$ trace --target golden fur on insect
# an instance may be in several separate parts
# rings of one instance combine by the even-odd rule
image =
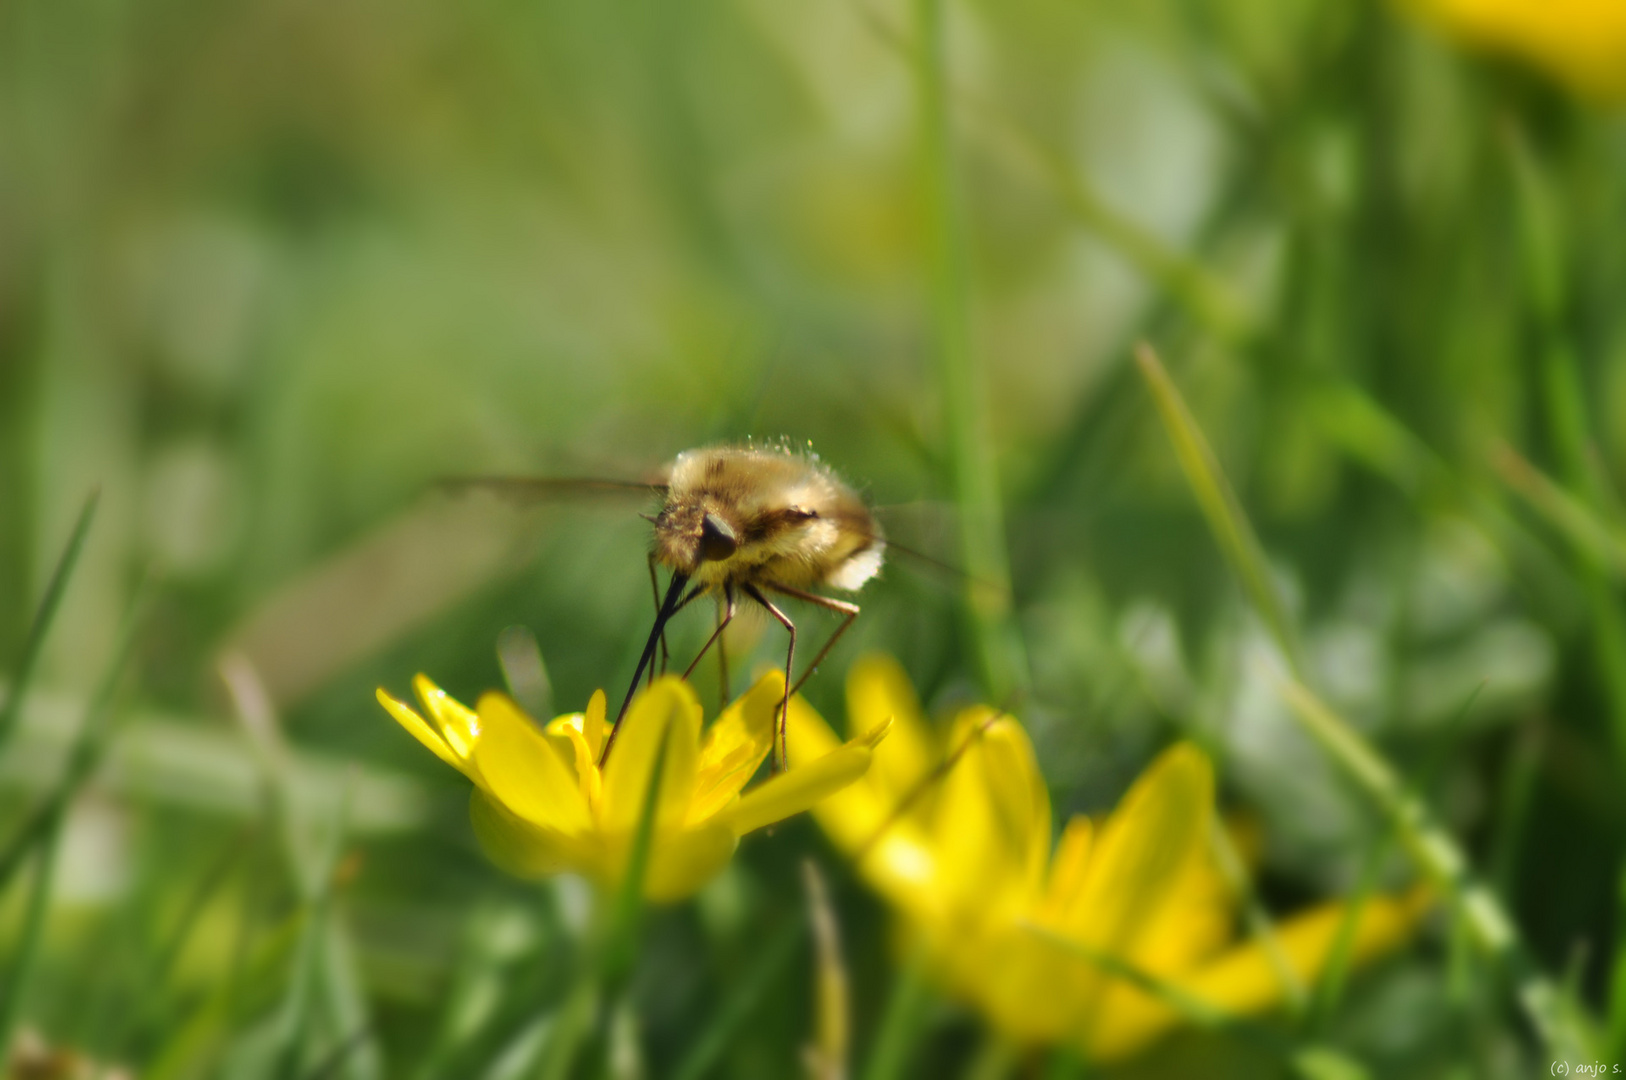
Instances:
[[[654,554],[662,564],[709,590],[727,584],[759,583],[800,589],[820,585],[854,592],[879,571],[885,546],[877,523],[858,495],[812,455],[784,449],[747,446],[715,446],[683,452],[667,467],[665,500],[654,524]]]

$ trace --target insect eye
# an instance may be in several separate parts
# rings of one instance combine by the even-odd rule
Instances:
[[[722,561],[728,559],[736,552],[738,545],[738,537],[734,529],[723,519],[712,513],[706,513],[702,519],[699,549],[701,561]]]

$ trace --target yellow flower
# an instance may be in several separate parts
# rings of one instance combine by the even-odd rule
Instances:
[[[702,709],[691,687],[676,677],[663,677],[634,699],[608,762],[600,762],[607,731],[604,692],[594,693],[585,712],[560,716],[542,728],[504,694],[488,691],[470,711],[420,673],[413,686],[428,718],[379,688],[377,699],[420,742],[475,783],[469,813],[485,853],[504,868],[523,877],[575,870],[612,889],[623,876],[664,733],[667,742],[644,894],[651,900],[672,900],[691,894],[729,860],[742,834],[798,813],[863,776],[889,723],[884,717],[858,738],[823,752],[741,794],[772,746],[775,715],[784,690],[783,675],[770,671],[701,733]]]
[[[813,811],[834,842],[857,858],[860,871],[902,914],[908,930],[922,942],[938,976],[1017,1043],[1072,1043],[1097,1060],[1123,1059],[1145,1047],[1181,1021],[1169,1005],[1092,966],[1059,938],[1126,962],[1217,1008],[1238,1014],[1266,1009],[1284,994],[1276,968],[1259,942],[1237,940],[1236,904],[1214,864],[1209,842],[1214,784],[1207,757],[1189,743],[1174,746],[1154,762],[1102,823],[1074,816],[1051,853],[1051,805],[1026,734],[1014,720],[983,707],[968,708],[955,720],[945,747],[933,737],[903,672],[889,659],[871,656],[855,665],[848,682],[849,722],[858,726],[879,715],[894,717],[893,729],[866,776]],[[1277,928],[1285,958],[1301,980],[1312,981],[1327,959],[1344,913],[1340,904],[1325,904]],[[1398,944],[1424,910],[1428,898],[1418,891],[1404,897],[1371,897],[1357,920],[1353,953],[1357,962]],[[791,759],[828,753],[838,740],[824,722],[798,701],[789,718]]]
[[[1626,5],[1617,0],[1411,0],[1417,11],[1455,35],[1478,46],[1520,56],[1589,95],[1612,98],[1626,97]]]

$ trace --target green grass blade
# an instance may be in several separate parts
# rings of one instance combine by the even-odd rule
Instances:
[[[302,904],[305,914],[276,1022],[277,1062],[273,1076],[299,1076],[313,1068],[312,1061],[323,1056],[316,1050],[324,1007],[335,1015],[335,1028],[346,1036],[359,1031],[365,1039],[369,1025],[364,1012],[347,1011],[332,1000],[330,979],[332,937],[334,933],[334,871],[344,842],[343,816],[335,827],[327,855],[316,864],[306,863],[306,871],[314,876],[302,884],[308,889]],[[297,852],[286,851],[292,873],[299,874],[300,866],[292,865]],[[279,800],[272,800],[274,814]]]
[[[600,974],[613,981],[622,978],[635,961],[644,906],[644,888],[654,843],[661,790],[671,730],[669,722],[663,730],[646,789],[626,868],[611,910],[611,918],[599,962]]]
[[[1345,901],[1341,918],[1316,985],[1310,1009],[1305,1018],[1305,1031],[1312,1033],[1324,1030],[1331,1021],[1341,1000],[1350,969],[1361,915],[1366,903],[1377,890],[1380,872],[1391,845],[1398,838],[1392,826],[1379,835],[1366,853],[1355,888]],[[1484,686],[1483,682],[1468,695],[1447,726],[1447,734],[1440,747],[1412,777],[1414,789],[1424,793],[1434,790],[1439,776],[1446,767],[1450,751]]]
[[[1298,1051],[1292,1058],[1292,1074],[1299,1080],[1369,1080],[1371,1074],[1364,1066],[1343,1054],[1322,1046],[1311,1046]]]
[[[1192,1027],[1234,1039],[1276,1058],[1299,1080],[1359,1080],[1368,1076],[1367,1069],[1343,1054],[1321,1045],[1300,1045],[1268,1025],[1215,1006],[1178,986],[1111,953],[1103,952],[1037,924],[1028,924],[1027,929],[1079,960],[1116,979],[1120,979],[1163,1004],[1183,1018]]]
[[[283,857],[305,902],[312,903],[325,891],[324,870],[331,857],[307,831],[292,786],[288,752],[274,704],[256,668],[245,654],[231,651],[220,658],[216,668],[233,706],[233,714],[259,770],[267,815],[282,846]]]
[[[1513,980],[1516,994],[1529,1019],[1554,1059],[1590,1055],[1595,1040],[1584,1019],[1565,1005],[1555,985],[1531,962],[1514,924],[1492,891],[1472,876],[1466,856],[1449,832],[1436,822],[1421,799],[1407,789],[1383,757],[1303,684],[1289,679],[1282,684],[1282,694],[1307,731],[1336,759],[1387,817],[1416,865],[1446,899],[1454,914],[1464,922],[1476,945],[1493,959]]]
[[[371,1022],[355,968],[354,954],[335,906],[336,870],[343,854],[350,815],[351,785],[346,785],[335,814],[318,830],[311,819],[321,813],[301,804],[293,780],[290,751],[284,739],[274,705],[253,664],[241,653],[229,653],[219,661],[219,674],[230,695],[240,725],[259,765],[271,824],[282,841],[282,855],[309,915],[305,922],[278,1017],[276,1076],[295,1076],[313,1067],[311,1060],[329,1055],[316,1053],[319,1029],[325,1026],[335,1038],[357,1042],[335,1065],[347,1075],[368,1079],[378,1074],[378,1051],[372,1043]]]
[[[1601,574],[1583,566],[1581,575],[1586,591],[1593,632],[1591,644],[1598,677],[1608,708],[1608,715],[1618,768],[1626,775],[1626,614],[1615,592]]]
[[[330,1050],[326,1057],[318,1061],[300,1080],[330,1080],[342,1074],[348,1064],[364,1047],[369,1035],[369,1027],[362,1027],[351,1033]]]
[[[0,708],[0,751],[4,748],[14,731],[26,693],[45,640],[80,555],[99,502],[100,492],[98,487],[90,493],[82,507],[68,541],[60,555],[30,627],[5,703]]]
[[[144,607],[144,589],[137,589],[106,672],[87,706],[78,736],[71,748],[62,774],[0,852],[0,890],[4,887],[35,845],[48,835],[87,781],[95,774],[118,723],[113,706],[131,654]]]
[[[926,976],[924,955],[917,949],[895,973],[888,1000],[862,1075],[864,1080],[896,1080],[906,1075],[911,1056],[925,1026],[927,1007],[932,997]]]
[[[813,859],[806,857],[803,861],[804,883],[808,897],[809,919],[813,934],[815,967],[815,1015],[813,1043],[804,1049],[804,1063],[812,1080],[843,1080],[849,1074],[851,995],[847,970],[841,954],[839,926],[822,875]]]
[[[1292,967],[1274,924],[1255,888],[1251,877],[1224,824],[1217,817],[1210,820],[1209,843],[1220,873],[1231,893],[1238,898],[1250,934],[1258,940],[1281,987],[1283,999],[1291,1013],[1301,1016],[1307,1007],[1310,995],[1303,981]]]
[[[997,470],[989,437],[985,375],[973,351],[970,318],[969,262],[957,181],[947,85],[944,0],[915,0],[915,78],[921,121],[920,175],[926,218],[933,328],[959,522],[969,626],[985,692],[997,702],[1026,687],[1026,660],[1012,614],[1011,580]]]
[[[536,1072],[537,1080],[563,1080],[572,1075],[578,1055],[598,1018],[601,987],[623,985],[636,960],[644,908],[644,888],[653,848],[671,726],[668,722],[662,733],[646,787],[624,874],[612,902],[601,936],[580,968],[570,995],[554,1017]]]
[[[1518,495],[1545,521],[1571,545],[1577,556],[1608,570],[1616,581],[1626,580],[1626,537],[1595,513],[1586,502],[1572,495],[1508,445],[1502,444],[1494,448],[1492,460],[1497,473],[1508,488]]]
[[[24,918],[16,951],[0,980],[0,1061],[9,1060],[11,1042],[22,1008],[44,931],[60,838],[62,812],[53,815],[38,844],[38,853],[26,903]]]
[[[1064,1046],[1054,1048],[1050,1051],[1041,1080],[1086,1080],[1091,1075],[1088,1065],[1076,1049]]]
[[[1294,1051],[1293,1044],[1278,1032],[1249,1018],[1231,1013],[1187,992],[1183,988],[1115,955],[1099,950],[1042,926],[1029,923],[1026,929],[1076,959],[1115,979],[1121,980],[1162,1003],[1179,1015],[1191,1026],[1203,1030],[1233,1036],[1284,1061],[1289,1059]]]
[[[702,1080],[717,1066],[735,1035],[758,1007],[767,1002],[768,992],[784,973],[804,936],[807,925],[800,919],[787,919],[763,944],[751,965],[732,982],[732,988],[671,1075],[673,1080]]]
[[[1572,542],[1577,542],[1580,581],[1588,598],[1593,627],[1592,647],[1609,713],[1619,767],[1626,771],[1626,612],[1602,579],[1604,568],[1618,581],[1626,572],[1626,545],[1617,529],[1623,513],[1619,494],[1604,467],[1589,409],[1589,391],[1582,379],[1575,335],[1568,321],[1573,302],[1568,272],[1571,229],[1564,216],[1572,207],[1558,195],[1538,150],[1520,128],[1510,123],[1505,130],[1513,180],[1527,303],[1542,336],[1540,359],[1541,392],[1548,438],[1567,487],[1579,493],[1587,514],[1570,505],[1555,485],[1545,484],[1532,467],[1521,471],[1549,501],[1548,516],[1570,522]],[[1581,533],[1595,528],[1603,534],[1601,543],[1582,543]]]
[[[1562,331],[1555,328],[1542,356],[1543,394],[1547,407],[1547,418],[1565,479],[1582,493],[1589,507],[1619,520],[1619,499],[1601,463],[1601,456],[1587,417],[1586,392],[1582,385],[1573,348]]]
[[[1296,628],[1276,588],[1259,541],[1217,459],[1176,386],[1149,345],[1142,343],[1136,349],[1136,360],[1150,390],[1188,482],[1222,550],[1292,669],[1303,670]],[[1246,874],[1222,829],[1216,827],[1214,848],[1221,868],[1241,899],[1251,931],[1260,940],[1282,986],[1285,998],[1294,1013],[1303,1013],[1308,1000],[1307,989],[1289,965],[1271,919],[1251,887]]]
[[[568,1080],[573,1075],[579,1050],[590,1034],[599,1010],[599,995],[598,980],[588,967],[583,966],[585,974],[579,977],[569,996],[552,1017],[536,1072],[537,1080]]]
[[[1550,326],[1558,321],[1568,288],[1566,279],[1563,226],[1557,201],[1532,147],[1522,131],[1512,123],[1505,123],[1501,131],[1513,181],[1523,284],[1527,304],[1543,324]]]
[[[1325,1031],[1335,1015],[1350,974],[1360,918],[1366,904],[1376,890],[1383,862],[1390,849],[1392,830],[1379,837],[1366,853],[1354,888],[1344,901],[1343,911],[1325,960],[1316,982],[1304,1023],[1305,1032],[1312,1035]]]
[[[1320,430],[1331,438],[1349,454],[1377,474],[1388,479],[1413,500],[1420,500],[1452,483],[1447,467],[1428,446],[1369,396],[1355,386],[1331,382],[1311,392],[1308,404]]]
[[[1496,490],[1453,468],[1391,413],[1358,388],[1348,384],[1329,384],[1312,393],[1308,402],[1322,431],[1354,461],[1390,482],[1420,510],[1436,509],[1470,518],[1501,548],[1510,564],[1518,564],[1525,576],[1538,579],[1527,587],[1535,592],[1537,586],[1556,592],[1575,591],[1572,571],[1518,518],[1509,512]]]
[[[426,1052],[421,1052],[407,1075],[412,1080],[431,1080],[462,1074],[454,1071],[458,1063],[475,1057],[483,1037],[498,1029],[506,998],[506,1011],[518,1013],[520,1004],[533,998],[529,987],[512,987],[505,970],[514,957],[509,940],[515,928],[533,929],[537,926],[504,904],[488,901],[463,914],[460,950],[442,1001],[436,1033]],[[534,1009],[525,1009],[525,1016],[534,1021]]]
[[[0,888],[4,888],[23,865],[34,848],[52,827],[58,812],[59,804],[67,797],[61,782],[27,817],[0,853]]]
[[[119,1051],[119,1056],[129,1058],[131,1043],[153,1029],[164,1006],[175,966],[198,926],[200,917],[207,906],[219,893],[239,864],[249,841],[247,834],[235,837],[207,871],[182,906],[179,914],[155,953],[143,981],[148,991],[146,998],[134,1009],[130,1009],[113,1021],[107,1044]]]
[[[1539,362],[1541,400],[1547,424],[1547,435],[1566,482],[1581,493],[1594,512],[1619,517],[1619,500],[1602,465],[1589,417],[1588,394],[1582,380],[1568,319],[1572,299],[1568,268],[1571,229],[1565,219],[1566,203],[1556,192],[1547,169],[1534,145],[1520,128],[1510,123],[1502,130],[1512,179],[1526,305],[1541,335]]]
[[[1626,615],[1614,588],[1626,574],[1626,540],[1618,529],[1622,514],[1619,492],[1611,483],[1596,442],[1572,332],[1565,321],[1571,294],[1567,274],[1565,203],[1555,192],[1535,148],[1517,127],[1509,127],[1507,141],[1514,181],[1527,301],[1542,332],[1541,388],[1549,439],[1567,485],[1582,496],[1577,501],[1508,449],[1497,460],[1505,479],[1570,541],[1591,617],[1594,660],[1608,710],[1618,766],[1626,771]],[[1618,1052],[1626,1045],[1626,946],[1620,946],[1614,960],[1606,1048]],[[1573,1003],[1574,995],[1543,995],[1543,1000]]]
[[[1611,966],[1605,1049],[1607,1058],[1621,1061],[1626,1054],[1626,946],[1617,947]],[[1623,869],[1618,880],[1616,902],[1617,920],[1626,918],[1626,869]]]
[[[986,1028],[983,1032],[978,1048],[960,1075],[961,1080],[1007,1080],[1014,1075],[1023,1055],[1021,1049],[1000,1033],[992,1028]]]
[[[1227,559],[1291,667],[1302,672],[1301,653],[1294,625],[1273,581],[1262,548],[1212,450],[1181,395],[1151,347],[1144,342],[1136,347],[1136,358],[1176,452],[1177,458],[1197,501]]]
[[[321,1075],[346,1077],[350,1080],[377,1080],[383,1073],[382,1057],[375,1035],[370,1004],[363,983],[355,946],[337,897],[330,897],[323,933],[321,956],[321,988],[330,1026],[339,1043],[330,1051],[327,1070]]]
[[[311,904],[302,923],[302,930],[294,951],[292,968],[286,980],[281,1004],[275,1021],[276,1064],[271,1077],[297,1077],[303,1071],[311,1040],[310,1030],[316,1009],[313,1002],[322,946],[320,928],[325,916],[325,908]]]
[[[1553,1056],[1586,1051],[1594,1042],[1583,1019],[1565,1005],[1555,987],[1529,960],[1513,923],[1491,891],[1471,878],[1468,861],[1453,837],[1433,820],[1422,800],[1407,790],[1385,758],[1297,679],[1283,682],[1283,693],[1295,716],[1384,812],[1417,865],[1448,900],[1455,915],[1466,921],[1477,944],[1509,973],[1525,1011]],[[1151,348],[1139,346],[1136,357],[1155,398],[1193,492],[1227,558],[1296,670],[1302,670],[1292,625],[1272,585],[1260,546],[1200,429]]]
[[[242,999],[263,995],[277,973],[281,972],[300,941],[309,912],[295,912],[263,939],[246,959],[240,977],[226,980],[215,987],[183,1022],[175,1026],[164,1043],[149,1058],[150,1063],[142,1074],[145,1080],[175,1080],[199,1074],[205,1061],[229,1036]]]
[[[1539,727],[1529,726],[1517,736],[1509,750],[1495,793],[1497,811],[1488,859],[1491,881],[1499,896],[1510,898],[1514,887],[1520,849],[1525,839],[1534,802],[1545,750],[1543,733]]]
[[[1617,759],[1626,770],[1626,616],[1613,588],[1626,578],[1626,536],[1596,512],[1592,504],[1571,495],[1510,447],[1502,444],[1494,453],[1494,464],[1505,483],[1571,544],[1575,575],[1579,579],[1592,626],[1591,644],[1599,680],[1606,700]]]

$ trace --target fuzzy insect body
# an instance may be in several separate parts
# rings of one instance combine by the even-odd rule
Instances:
[[[789,636],[785,664],[786,682],[775,741],[775,768],[785,768],[785,724],[790,698],[859,615],[858,605],[809,591],[817,585],[855,592],[879,572],[886,545],[877,522],[861,498],[815,456],[781,448],[746,445],[702,448],[681,453],[665,470],[662,507],[654,522],[651,572],[656,561],[670,569],[672,577],[602,756],[607,759],[639,681],[652,664],[667,622],[701,595],[721,594],[722,612],[716,628],[687,670],[687,676],[714,645],[719,648],[723,695],[727,697],[726,661],[720,642],[742,596],[756,603],[784,627]],[[792,676],[798,635],[794,620],[768,596],[770,592],[821,607],[845,617],[798,679]]]
[[[874,517],[859,496],[813,456],[769,448],[724,446],[682,452],[667,468],[663,506],[654,521],[655,560],[709,592],[727,585],[782,586],[799,590],[819,586],[855,592],[879,572],[886,545]]]
[[[785,628],[790,638],[785,660],[786,686],[776,738],[776,768],[785,767],[784,724],[790,698],[859,615],[858,605],[816,593],[815,587],[855,592],[880,572],[886,546],[880,527],[863,500],[815,455],[783,446],[745,444],[706,447],[679,453],[656,480],[640,483],[609,480],[474,476],[446,481],[451,490],[479,488],[523,496],[599,491],[656,493],[662,500],[654,525],[650,562],[651,579],[657,562],[672,572],[664,598],[656,587],[656,618],[600,760],[607,760],[634,693],[646,671],[653,672],[655,654],[670,619],[699,597],[718,596],[722,611],[717,627],[685,672],[686,677],[713,646],[719,646],[723,697],[728,695],[726,660],[719,643],[742,598],[756,603]],[[769,593],[817,606],[844,617],[797,680],[792,677],[797,641],[797,626]]]

